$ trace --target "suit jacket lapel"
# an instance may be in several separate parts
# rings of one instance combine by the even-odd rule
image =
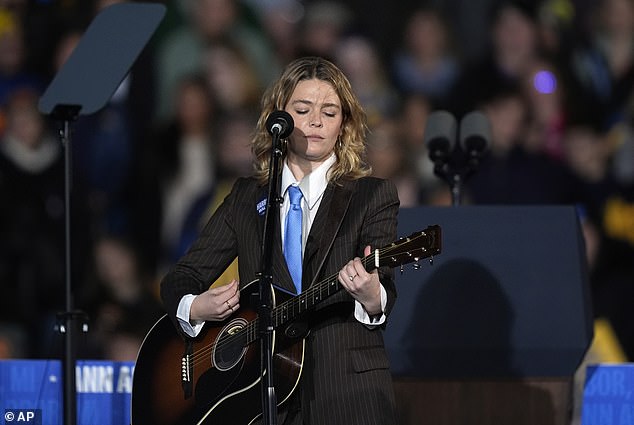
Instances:
[[[311,286],[316,281],[337,234],[339,232],[343,219],[348,208],[356,181],[345,181],[342,186],[331,184],[328,185],[311,229],[305,248],[303,264],[303,279],[304,289]]]
[[[316,279],[326,259],[328,253],[341,226],[343,219],[348,208],[353,190],[356,185],[356,181],[345,181],[341,187],[330,183],[325,192],[309,234],[304,252],[302,280],[303,290],[309,287]],[[272,271],[274,278],[274,284],[291,293],[295,293],[295,288],[284,258],[281,245],[281,233],[278,226],[273,236]],[[262,235],[264,230],[264,214],[259,219],[259,228]],[[264,190],[258,199],[267,198]]]

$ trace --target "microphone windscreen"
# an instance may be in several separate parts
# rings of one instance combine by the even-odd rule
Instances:
[[[457,123],[455,117],[447,111],[439,110],[431,113],[427,119],[424,134],[424,142],[428,149],[430,158],[434,160],[447,155],[452,151],[455,144],[457,133]]]
[[[470,154],[481,154],[487,151],[489,148],[491,137],[491,130],[490,123],[485,114],[479,111],[472,111],[464,116],[461,121],[459,133],[460,135],[460,146],[463,151]]]
[[[269,115],[265,124],[268,132],[272,135],[275,130],[281,139],[288,137],[292,132],[294,128],[294,121],[291,115],[287,112],[283,110],[276,110]]]

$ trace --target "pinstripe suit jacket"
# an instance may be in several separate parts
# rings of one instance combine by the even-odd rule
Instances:
[[[311,316],[311,330],[306,339],[306,349],[301,381],[297,395],[300,399],[304,423],[314,425],[395,425],[395,404],[387,356],[383,344],[382,327],[369,328],[354,319],[354,301],[348,293],[342,290],[320,304]],[[345,263],[356,256],[362,256],[366,244],[378,249],[396,240],[399,201],[394,185],[386,180],[367,177],[357,180],[343,182],[341,186],[329,184],[326,190],[306,243],[303,262],[303,288],[336,274]],[[161,295],[168,313],[174,321],[178,303],[184,294],[204,292],[237,255],[239,260],[239,273],[242,283],[252,281],[261,270],[261,243],[264,226],[264,216],[261,202],[266,198],[266,187],[259,186],[253,178],[243,178],[236,182],[231,192],[206,225],[189,251],[164,278],[161,285]],[[275,285],[293,293],[294,287],[282,253],[279,227],[275,232],[272,259],[272,274]],[[392,270],[379,268],[380,279],[387,292],[387,314],[392,309],[396,295]]]

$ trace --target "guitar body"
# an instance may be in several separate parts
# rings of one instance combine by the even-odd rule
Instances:
[[[250,424],[260,416],[262,411],[260,345],[256,334],[258,330],[252,326],[257,316],[255,311],[243,306],[224,322],[208,322],[197,338],[191,340],[191,344],[185,343],[166,314],[153,327],[144,340],[140,349],[134,373],[131,403],[131,425],[185,425],[189,424],[230,425]],[[275,389],[278,405],[285,402],[297,386],[301,373],[304,351],[304,338],[288,338],[282,329],[274,332],[273,367]],[[284,297],[283,293],[274,290],[275,302]],[[256,341],[248,343],[244,338],[250,335]],[[190,389],[190,396],[186,397],[186,389]]]

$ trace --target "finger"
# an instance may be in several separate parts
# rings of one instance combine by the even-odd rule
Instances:
[[[345,271],[350,282],[354,282],[354,281],[357,277],[359,275],[359,271],[360,271],[355,261],[353,260],[348,263],[345,268]]]
[[[239,301],[240,297],[240,292],[236,292],[236,293],[231,294],[228,299],[232,305],[236,305]]]
[[[338,275],[338,279],[341,284],[344,288],[345,290],[349,291],[350,279],[350,275],[346,267],[345,267],[340,270],[340,271]]]
[[[234,312],[235,311],[239,308],[239,296],[240,295],[236,294],[235,295],[229,298],[226,302],[231,308]]]
[[[346,282],[342,284],[348,292],[354,296],[358,293],[359,287],[363,285],[362,277],[358,274],[358,270],[351,266],[345,270],[345,272],[341,278]]]
[[[235,311],[236,307],[227,300],[228,301],[225,301],[226,312],[229,314],[231,314]]]
[[[355,275],[364,278],[367,276],[367,271],[366,271],[362,261],[360,258],[355,258],[352,262],[352,267]]]

